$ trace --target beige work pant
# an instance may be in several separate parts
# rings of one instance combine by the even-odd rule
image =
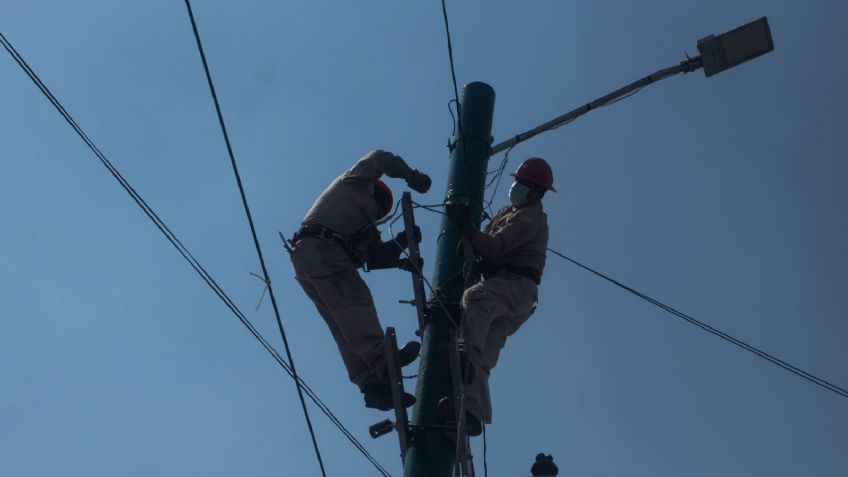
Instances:
[[[360,276],[344,249],[337,242],[316,238],[304,238],[295,248],[291,256],[297,279],[329,327],[348,372],[350,381],[362,388],[370,384],[386,382],[386,364],[384,350],[384,334],[380,324],[370,290]]]
[[[497,363],[501,350],[504,346],[508,337],[515,333],[531,314],[537,298],[537,285],[531,279],[504,270],[492,277],[467,289],[462,297],[463,320],[463,331],[469,359],[475,371],[473,383],[465,386],[466,409],[483,422],[491,423],[492,414],[488,384],[490,373]]]

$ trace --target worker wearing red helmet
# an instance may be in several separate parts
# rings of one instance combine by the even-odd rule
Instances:
[[[394,204],[391,189],[379,179],[383,176],[405,179],[410,188],[422,193],[430,189],[431,181],[427,175],[409,167],[401,157],[390,152],[378,150],[369,153],[331,183],[316,200],[302,221],[301,228],[293,235],[291,257],[297,279],[326,322],[337,344],[350,379],[364,393],[366,407],[388,410],[393,407],[391,392],[388,384],[383,333],[369,288],[358,274],[357,267],[372,270],[402,266],[400,255],[408,240],[404,231],[393,240],[382,242],[375,222],[388,214]],[[401,365],[410,364],[417,356],[421,344],[411,341],[400,350]],[[404,400],[407,405],[414,404],[414,397],[406,393]],[[420,232],[413,238],[420,241]]]
[[[533,312],[537,297],[537,290],[545,264],[548,238],[548,225],[541,201],[546,191],[554,191],[552,171],[547,162],[540,158],[529,158],[511,175],[516,179],[509,191],[510,205],[500,209],[482,231],[477,230],[465,205],[449,204],[445,210],[451,220],[482,258],[481,267],[484,281],[467,288],[462,296],[463,332],[469,359],[474,371],[467,376],[473,381],[465,387],[468,430],[469,435],[479,435],[483,422],[491,422],[491,408],[488,389],[488,378],[508,337],[515,333]],[[452,400],[446,399],[439,403],[440,407],[450,407]],[[443,411],[442,415],[451,415],[453,411]]]

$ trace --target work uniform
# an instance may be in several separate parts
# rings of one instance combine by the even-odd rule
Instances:
[[[482,268],[484,281],[470,287],[464,292],[461,304],[463,312],[463,332],[470,361],[474,368],[473,382],[465,386],[466,410],[482,421],[490,423],[492,414],[488,389],[488,378],[508,337],[515,333],[533,312],[537,297],[537,289],[545,263],[548,238],[547,217],[539,200],[517,206],[512,205],[502,208],[482,231],[473,235],[471,243],[477,253],[483,257]]]
[[[383,175],[394,178],[409,178],[413,171],[400,157],[386,151],[374,151],[362,158],[351,168],[333,181],[317,199],[302,221],[302,231],[318,228],[327,232],[317,236],[306,234],[295,237],[291,258],[298,282],[316,306],[329,328],[337,344],[351,381],[362,389],[369,385],[386,382],[386,362],[383,348],[384,336],[370,291],[356,270],[365,261],[368,248],[379,242],[379,234],[374,223],[380,211],[374,192],[374,182]]]

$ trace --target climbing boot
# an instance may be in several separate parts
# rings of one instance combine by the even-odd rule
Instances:
[[[450,397],[444,397],[438,402],[437,409],[439,415],[446,425],[456,427],[456,414],[454,404],[454,398]],[[482,432],[482,422],[475,416],[466,410],[465,417],[465,433],[469,436],[479,436]],[[455,435],[455,430],[451,433]]]
[[[418,341],[410,341],[398,350],[398,358],[400,367],[404,367],[410,364],[417,359],[420,351],[421,345]]]
[[[389,385],[384,383],[366,385],[363,391],[364,399],[366,407],[376,409],[383,411],[388,411],[394,409],[394,403],[392,397],[391,389]],[[415,397],[403,391],[402,396],[402,403],[404,407],[409,407],[415,404]]]

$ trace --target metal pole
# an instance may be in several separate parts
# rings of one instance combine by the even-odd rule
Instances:
[[[493,146],[489,152],[490,155],[495,155],[537,135],[565,124],[593,110],[609,104],[622,98],[650,84],[681,73],[689,73],[703,66],[700,56],[682,61],[679,65],[663,69],[629,84],[613,92],[555,118],[532,129],[516,135],[509,139]]]
[[[462,252],[457,249],[462,236],[447,218],[443,217],[439,234],[434,276],[432,283],[437,296],[431,296],[428,305],[428,320],[423,332],[421,361],[416,392],[417,402],[412,415],[413,440],[406,456],[404,477],[449,477],[453,475],[455,456],[455,443],[445,436],[443,430],[432,427],[441,425],[437,412],[437,403],[441,398],[452,396],[449,363],[442,355],[448,341],[450,327],[459,320],[459,303],[464,287]],[[478,81],[464,86],[461,101],[461,127],[456,128],[451,146],[451,160],[445,201],[469,203],[477,224],[482,213],[483,193],[491,138],[495,93],[489,85]]]

